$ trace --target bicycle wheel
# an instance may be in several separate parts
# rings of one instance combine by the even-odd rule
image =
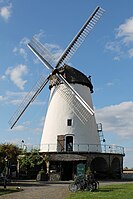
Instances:
[[[89,187],[89,191],[92,192],[94,191],[94,187],[93,184],[90,184]]]
[[[74,183],[71,183],[69,186],[69,190],[72,192],[76,192],[78,190],[78,186]]]

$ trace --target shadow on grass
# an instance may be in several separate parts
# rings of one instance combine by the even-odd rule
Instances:
[[[44,183],[33,181],[13,181],[8,183],[7,184],[8,187],[14,186],[12,187],[16,186],[14,187],[30,187],[37,186],[38,187],[43,186],[47,186],[50,184]],[[0,187],[3,187],[3,183],[0,183]]]
[[[112,189],[100,189],[96,192],[112,192],[114,190]]]
[[[116,190],[118,190],[127,189],[123,187],[112,187],[114,188],[110,187],[112,188],[101,188],[98,190],[96,191],[101,192],[112,192]]]
[[[45,186],[49,186],[53,184],[58,184],[58,185],[62,184],[66,184],[66,185],[68,184],[69,186],[70,182],[63,181],[65,182],[57,181],[43,181],[29,180],[13,180],[15,181],[7,182],[7,186],[12,187],[10,186],[23,187],[31,187],[35,186],[38,187]],[[1,183],[0,181],[0,187],[4,186],[3,185],[2,181]]]
[[[0,196],[11,193],[18,192],[22,191],[23,190],[10,189],[8,189],[0,188]]]

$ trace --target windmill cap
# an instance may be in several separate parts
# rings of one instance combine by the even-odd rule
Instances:
[[[93,86],[91,82],[91,78],[90,78],[91,76],[88,77],[78,70],[74,68],[67,65],[62,66],[64,67],[59,68],[59,70],[58,70],[61,75],[71,84],[71,83],[75,84],[79,84],[84,85],[90,88],[91,93],[93,93]],[[50,83],[49,88],[50,89],[54,86],[60,83],[59,82],[57,79],[56,75],[52,75],[50,79]]]

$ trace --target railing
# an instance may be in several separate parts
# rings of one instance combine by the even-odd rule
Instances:
[[[124,151],[124,147],[115,145],[102,145],[86,144],[74,144],[72,149],[70,150],[65,150],[67,149],[60,147],[62,146],[57,146],[56,144],[52,144],[40,145],[42,146],[38,145],[25,145],[25,143],[22,147],[22,149],[28,152],[29,152],[34,149],[40,150],[42,152],[90,152],[107,153],[116,154],[120,154],[124,155],[125,154]]]

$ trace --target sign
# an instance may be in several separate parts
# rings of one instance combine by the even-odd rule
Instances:
[[[77,176],[82,175],[86,174],[85,173],[85,164],[81,163],[80,162],[77,166]]]

